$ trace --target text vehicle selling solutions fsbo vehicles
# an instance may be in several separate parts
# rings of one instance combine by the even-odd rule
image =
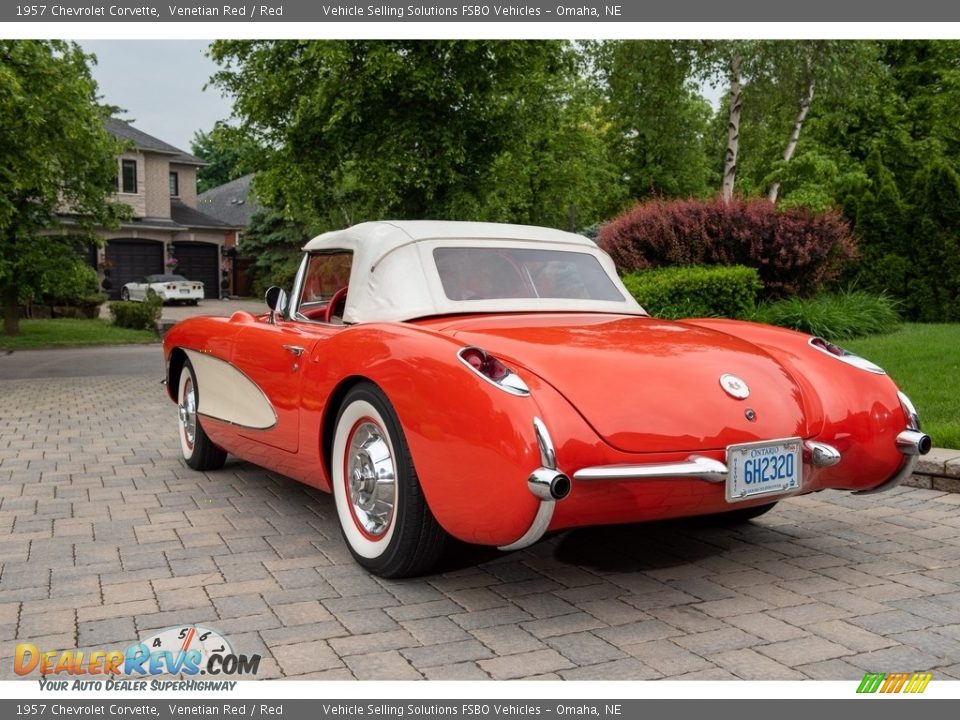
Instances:
[[[912,404],[880,368],[822,339],[775,327],[723,319],[668,321],[650,317],[625,290],[609,257],[585,237],[545,228],[477,223],[409,221],[366,223],[308,241],[291,293],[272,287],[263,316],[239,311],[229,318],[199,317],[179,322],[164,338],[168,392],[178,406],[180,443],[185,461],[196,470],[218,469],[229,453],[332,493],[344,538],[358,563],[384,577],[428,572],[449,537],[508,550],[529,546],[550,530],[723,513],[733,521],[759,515],[785,497],[831,488],[863,492],[891,488],[911,472],[916,456],[930,449]]]

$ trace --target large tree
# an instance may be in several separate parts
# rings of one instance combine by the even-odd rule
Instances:
[[[867,42],[831,41],[736,40],[698,43],[695,66],[701,77],[716,83],[722,78],[728,89],[724,116],[726,120],[724,158],[721,194],[729,201],[737,187],[745,195],[764,193],[773,203],[780,199],[782,179],[801,147],[801,140],[812,112],[837,106],[847,101],[876,69],[876,45]]]
[[[609,196],[608,168],[577,83],[577,58],[570,43],[559,41],[215,41],[210,54],[223,68],[213,82],[236,97],[235,111],[244,130],[269,152],[257,180],[258,191],[266,204],[308,221],[314,230],[383,217],[505,219],[568,226],[573,202],[583,224],[592,223],[596,198]]]
[[[198,170],[198,192],[203,192],[256,171],[259,166],[263,153],[262,148],[240,129],[223,121],[218,121],[209,132],[196,131],[191,142],[191,152],[208,163]]]
[[[77,234],[96,224],[113,224],[123,210],[109,198],[116,188],[118,144],[106,133],[103,120],[110,111],[97,103],[97,87],[89,72],[89,59],[74,42],[23,40],[0,40],[0,295],[2,299],[5,335],[14,335],[19,331],[18,303],[32,299],[41,290],[44,273],[59,264],[77,262]],[[60,210],[68,211],[73,219],[70,233],[39,234],[56,226]]]
[[[705,141],[712,109],[692,80],[693,43],[677,41],[644,41],[628,40],[603,42],[588,45],[603,98],[602,114],[604,133],[611,155],[621,172],[619,179],[631,200],[653,196],[674,197],[707,194],[712,181]]]

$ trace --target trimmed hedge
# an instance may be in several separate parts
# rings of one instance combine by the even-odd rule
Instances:
[[[900,321],[897,310],[898,302],[886,295],[876,295],[857,290],[830,294],[822,294],[809,299],[791,298],[758,306],[751,319],[760,322],[789,328],[823,337],[829,340],[843,340],[856,337],[887,333],[896,329]]]
[[[162,300],[159,295],[152,290],[148,290],[147,298],[144,302],[116,301],[110,304],[110,311],[114,324],[120,327],[135,329],[156,330],[156,323],[160,318],[162,311]]]
[[[623,281],[628,290],[647,311],[656,316],[673,319],[687,317],[726,317],[737,318],[750,316],[754,311],[757,293],[762,286],[756,269],[740,266],[695,266],[691,267],[672,267],[641,271],[624,276]]]
[[[837,213],[816,214],[801,208],[781,210],[765,199],[734,199],[728,203],[717,197],[712,200],[653,200],[639,204],[601,228],[597,243],[612,256],[621,273],[666,266],[711,265],[741,265],[757,268],[763,287],[763,298],[770,299],[813,294],[825,284],[837,279],[845,263],[855,256],[855,245],[848,223]]]

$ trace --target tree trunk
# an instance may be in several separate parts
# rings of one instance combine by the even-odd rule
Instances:
[[[790,161],[795,151],[802,128],[814,97],[815,85],[815,81],[812,76],[808,83],[805,94],[800,103],[800,107],[796,118],[787,144],[784,151],[782,158],[785,163]],[[768,199],[772,202],[776,203],[778,198],[779,190],[781,185],[779,181],[774,181],[768,192]]]
[[[18,334],[19,330],[19,317],[18,294],[16,286],[5,286],[2,291],[2,299],[4,323],[4,334],[8,336],[13,336]]]
[[[741,60],[740,56],[735,54],[730,59],[730,81],[728,127],[728,136],[721,192],[724,202],[730,202],[733,196],[736,176],[738,151],[739,147],[739,129],[742,105],[742,97],[740,75]]]

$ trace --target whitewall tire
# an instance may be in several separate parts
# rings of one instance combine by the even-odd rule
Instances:
[[[426,573],[436,562],[442,553],[447,536],[434,518],[427,505],[396,413],[383,392],[373,384],[361,383],[350,390],[341,406],[335,429],[331,460],[331,481],[339,521],[345,541],[356,560],[373,573],[385,577],[403,577]]]
[[[190,362],[186,360],[179,377],[177,397],[178,411],[178,434],[183,458],[187,465],[195,470],[202,471],[219,469],[225,464],[226,452],[214,444],[207,436],[202,427],[198,413],[199,393],[195,372]]]

